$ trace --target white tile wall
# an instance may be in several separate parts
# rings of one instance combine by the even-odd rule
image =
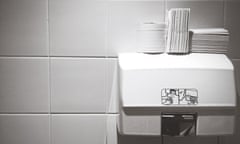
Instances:
[[[1,113],[0,118],[0,143],[3,144],[50,144],[49,121],[49,115],[28,115],[24,114],[16,115],[17,114],[11,115],[2,115]]]
[[[88,113],[86,112],[97,113],[102,113],[106,112],[107,97],[106,92],[106,59],[88,58],[51,58],[51,108],[52,112],[81,112]]]
[[[49,112],[49,73],[48,58],[24,57],[11,57],[7,58],[2,56],[0,59],[0,112],[7,113],[27,113],[31,112],[40,113],[45,113]]]
[[[50,12],[49,10],[50,20],[50,54],[56,56],[106,56],[106,37],[107,11],[106,2],[98,0],[49,0],[49,4]]]
[[[144,22],[162,22],[164,21],[165,9],[164,1],[154,1],[141,0],[137,1],[110,1],[109,4],[109,9],[108,42],[108,55],[111,56],[116,56],[119,54],[117,53],[126,52],[136,52],[137,50],[136,42],[137,30],[138,25]]]
[[[0,3],[0,56],[5,55],[31,55],[44,56],[48,55],[48,46],[47,48],[48,42],[47,22],[48,16],[48,0],[1,0]]]
[[[81,115],[75,114],[77,115],[68,114],[64,114],[66,115],[52,115],[52,125],[51,127],[52,131],[51,136],[52,134],[52,144],[106,144],[106,115],[90,115],[92,114]]]
[[[239,22],[238,15],[240,8],[238,0],[217,0],[184,0],[180,1],[176,0],[0,0],[0,56],[21,56],[19,57],[0,57],[0,114],[0,144],[50,144],[50,130],[52,137],[52,144],[78,143],[99,144],[137,144],[162,144],[182,144],[237,144],[239,140],[239,124],[236,135],[221,138],[211,137],[166,138],[143,136],[119,136],[116,142],[113,124],[116,119],[116,114],[103,114],[105,113],[118,113],[117,100],[118,93],[117,76],[117,59],[104,57],[115,57],[122,52],[137,52],[136,34],[138,24],[142,22],[164,22],[165,10],[174,7],[191,7],[191,13],[190,28],[215,27],[227,27],[231,33],[229,56],[234,59],[234,63],[237,69],[237,81],[239,81],[240,66],[239,57]],[[62,56],[64,57],[40,58],[34,56],[48,56],[50,51],[50,56]],[[49,113],[51,103],[51,113],[63,113],[45,115],[36,113]],[[50,115],[52,115],[51,127],[49,127]],[[84,114],[65,114],[67,113],[86,113]],[[33,113],[31,114],[15,114],[17,113]],[[112,136],[107,138],[107,134]]]

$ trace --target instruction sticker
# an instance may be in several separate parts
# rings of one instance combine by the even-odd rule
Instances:
[[[165,88],[161,90],[161,103],[164,105],[197,105],[198,103],[198,93],[197,89],[179,88]]]

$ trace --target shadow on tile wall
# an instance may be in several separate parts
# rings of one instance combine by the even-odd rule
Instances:
[[[232,58],[233,59],[240,59],[240,21],[239,17],[240,9],[240,1],[236,0],[226,0],[225,5],[225,26],[230,32],[230,40],[229,51],[228,56]]]

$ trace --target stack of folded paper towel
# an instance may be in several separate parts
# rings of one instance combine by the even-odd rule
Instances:
[[[190,8],[174,8],[169,10],[168,14],[167,27],[167,32],[164,30],[166,29],[165,24],[148,23],[144,23],[141,27],[139,31],[139,48],[140,48],[139,52],[148,53],[163,53],[165,52],[171,54],[186,54],[191,52],[202,53],[227,53],[228,44],[229,40],[229,33],[227,29],[221,28],[194,29],[189,30]],[[167,37],[166,42],[165,46],[165,38]]]
[[[192,46],[191,50],[192,52],[207,53],[227,53],[227,51],[229,40],[229,34],[228,30],[221,28],[214,28],[210,29],[193,29],[189,30],[192,32]]]

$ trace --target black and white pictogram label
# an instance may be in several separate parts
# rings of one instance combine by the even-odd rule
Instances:
[[[197,89],[179,88],[165,88],[161,90],[161,103],[164,105],[197,105],[198,103],[198,93]]]

